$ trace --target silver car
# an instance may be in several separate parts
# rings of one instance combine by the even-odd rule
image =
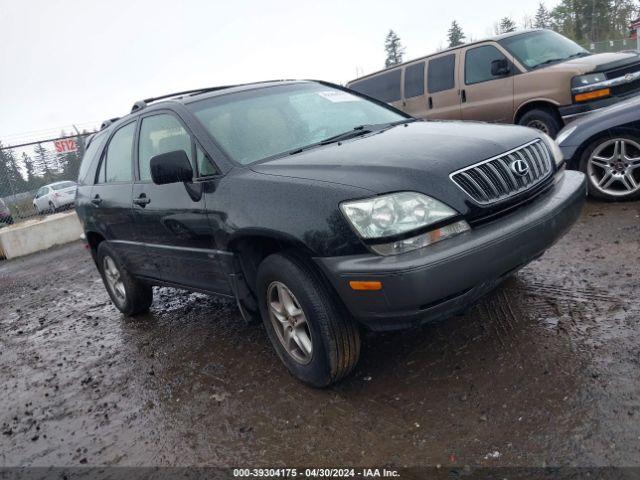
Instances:
[[[37,192],[34,198],[33,203],[36,212],[40,214],[59,211],[65,208],[69,208],[74,205],[77,187],[76,183],[72,181],[57,182],[41,187]]]

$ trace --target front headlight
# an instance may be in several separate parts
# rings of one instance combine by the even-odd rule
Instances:
[[[605,81],[607,79],[603,73],[596,73],[594,74],[589,74],[577,76],[572,78],[571,87],[579,91],[586,87],[590,86],[590,85]]]
[[[442,222],[459,214],[454,209],[431,197],[415,192],[398,192],[361,200],[343,202],[340,206],[342,212],[359,235],[366,240],[371,240],[397,236]],[[423,233],[411,238],[406,238],[384,244],[370,245],[373,250],[382,255],[388,255],[401,253],[423,247],[429,244],[468,229],[466,222],[462,221],[454,224],[457,228],[447,225],[437,230],[438,233],[430,234],[437,231]]]
[[[564,160],[563,154],[557,142],[545,133],[540,132],[552,155],[556,166],[559,168],[562,164]]]

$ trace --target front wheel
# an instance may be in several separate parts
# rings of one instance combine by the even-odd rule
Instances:
[[[105,242],[101,242],[98,246],[97,255],[97,264],[107,291],[114,304],[120,311],[126,315],[133,316],[148,311],[153,299],[153,291],[151,286],[138,280],[129,273],[120,261],[113,248]]]
[[[609,201],[632,200],[640,198],[640,136],[624,133],[619,133],[597,139],[588,146],[581,157],[580,169],[587,175],[589,194],[595,198]]]
[[[358,326],[341,304],[332,298],[329,290],[316,272],[302,261],[293,256],[279,254],[275,254],[266,258],[258,267],[257,282],[261,314],[270,340],[279,357],[291,373],[300,380],[315,387],[325,387],[343,378],[351,372],[358,361],[360,350],[360,339]]]
[[[520,125],[525,126],[539,130],[554,138],[556,137],[562,125],[561,121],[556,113],[550,109],[540,108],[535,108],[525,113],[520,119],[518,123]]]

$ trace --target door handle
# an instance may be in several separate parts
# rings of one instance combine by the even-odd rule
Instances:
[[[428,107],[429,109],[433,109],[433,102],[432,97],[428,97]]]
[[[151,200],[146,196],[147,195],[143,193],[136,199],[134,199],[134,204],[138,205],[144,208],[147,204],[149,204]]]
[[[102,200],[99,195],[96,194],[94,198],[91,201],[93,204],[97,206],[101,204],[102,202]]]
[[[461,100],[463,103],[466,102],[467,98],[466,97],[466,93],[465,89],[462,89],[461,92]]]

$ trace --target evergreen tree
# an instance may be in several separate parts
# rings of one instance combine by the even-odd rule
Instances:
[[[36,180],[33,161],[24,151],[22,157],[22,161],[24,165],[26,174],[26,178],[27,188],[31,190],[35,189],[37,185]]]
[[[465,36],[462,29],[459,25],[455,19],[451,25],[450,29],[448,31],[448,47],[454,47],[460,45],[464,43]]]
[[[496,30],[496,34],[502,34],[512,32],[516,30],[516,25],[514,21],[509,17],[503,17],[497,25]]]
[[[551,18],[550,13],[547,9],[544,3],[540,2],[538,9],[535,16],[533,26],[536,28],[545,29],[550,27],[551,23]]]
[[[389,67],[401,63],[402,61],[405,49],[402,46],[399,36],[392,30],[390,30],[386,37],[385,44],[385,50],[386,54],[385,67]]]
[[[44,147],[40,143],[35,146],[34,151],[34,162],[35,170],[39,176],[43,177],[44,181],[48,183],[52,182],[54,177],[54,170],[51,165],[50,152]]]
[[[26,190],[26,185],[19,168],[17,160],[11,148],[2,150],[2,145],[0,142],[0,196],[12,195]]]

